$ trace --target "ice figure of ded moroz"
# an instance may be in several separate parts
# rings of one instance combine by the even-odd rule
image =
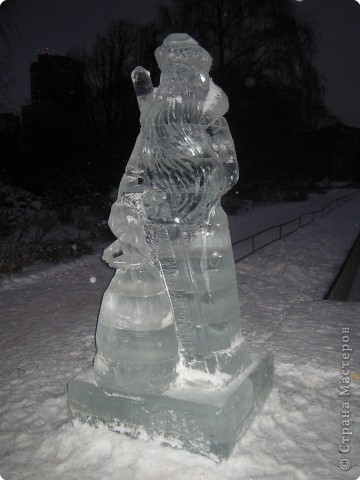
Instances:
[[[165,442],[220,460],[229,456],[237,441],[244,433],[272,389],[273,359],[271,352],[249,354],[247,344],[240,331],[240,316],[233,257],[226,215],[220,205],[221,196],[234,185],[239,175],[233,142],[224,115],[228,108],[227,96],[212,81],[209,75],[212,57],[187,34],[174,34],[167,37],[155,53],[161,72],[160,86],[153,88],[149,72],[138,66],[132,76],[140,110],[141,130],[120,185],[118,197],[112,208],[109,224],[117,239],[104,253],[105,260],[117,270],[104,295],[99,315],[96,336],[97,352],[93,368],[68,382],[70,418],[93,424],[104,423],[113,429],[135,437],[144,430],[151,439],[158,436]]]
[[[233,141],[224,115],[228,109],[228,101],[224,92],[208,77],[212,61],[209,54],[186,34],[173,34],[154,52],[161,71],[160,86],[154,89],[148,70],[138,67],[131,74],[140,110],[141,131],[121,182],[118,197],[111,210],[109,224],[117,239],[104,253],[104,258],[117,271],[104,296],[98,322],[96,338],[98,352],[95,359],[95,374],[98,384],[118,387],[129,392],[152,392],[166,388],[175,379],[177,363],[211,373],[225,372],[230,380],[249,362],[246,346],[240,335],[240,317],[232,249],[226,216],[220,204],[221,197],[238,181],[238,167]]]

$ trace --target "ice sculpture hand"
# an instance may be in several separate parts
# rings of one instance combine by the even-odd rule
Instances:
[[[134,88],[136,94],[141,115],[144,116],[153,101],[156,89],[154,89],[151,79],[150,72],[138,65],[132,72],[131,77],[133,82]],[[142,117],[141,117],[139,122],[142,122]]]
[[[126,270],[131,269],[135,269],[144,263],[144,257],[140,255],[135,252],[124,254],[124,250],[122,242],[120,240],[116,240],[116,241],[104,250],[102,258],[105,261],[112,267],[114,268]]]

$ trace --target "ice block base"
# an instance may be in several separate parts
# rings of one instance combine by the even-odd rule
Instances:
[[[196,384],[183,385],[172,388],[161,394],[151,394],[133,395],[110,389],[104,389],[96,385],[93,376],[93,370],[81,375],[70,381],[68,385],[70,417],[95,426],[101,423],[108,425],[111,429],[135,438],[145,431],[149,438],[160,439],[163,444],[185,449],[211,458],[218,462],[229,457],[236,443],[245,432],[253,419],[264,403],[272,387],[273,375],[273,356],[271,352],[253,357],[251,365],[229,384],[224,387],[215,388]]]

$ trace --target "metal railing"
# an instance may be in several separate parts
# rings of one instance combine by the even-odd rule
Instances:
[[[329,203],[318,210],[305,213],[289,221],[269,227],[263,230],[232,243],[234,252],[235,262],[237,262],[245,258],[268,245],[283,238],[308,225],[314,222],[315,216],[323,216],[357,196],[360,192],[360,190],[355,190],[348,194],[333,200]]]

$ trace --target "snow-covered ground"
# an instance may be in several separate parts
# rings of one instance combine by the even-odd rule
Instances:
[[[360,474],[360,337],[358,329],[360,318],[360,303],[327,302],[322,299],[360,229],[360,195],[353,200],[290,236],[263,249],[237,264],[238,283],[244,333],[251,346],[275,352],[275,384],[264,409],[238,444],[229,460],[217,465],[210,460],[187,452],[164,447],[152,441],[134,440],[109,431],[104,427],[95,429],[85,425],[71,426],[68,422],[66,385],[71,378],[91,367],[94,351],[94,331],[102,295],[113,273],[96,255],[54,267],[32,268],[20,275],[0,280],[1,370],[0,403],[0,474],[4,480],[100,480],[162,480],[166,479],[247,480],[319,480],[357,479]],[[273,224],[314,209],[312,197],[309,202],[301,202],[301,208],[293,204],[257,208],[230,219],[237,239],[264,228],[265,219]],[[349,395],[340,395],[345,385],[350,382]],[[341,372],[342,349],[349,367],[345,366]],[[330,201],[328,195],[321,198],[322,205]],[[352,464],[347,471],[338,466],[347,467],[346,459]]]
[[[345,188],[335,188],[328,190],[326,194],[314,193],[309,193],[307,201],[302,201],[287,203],[278,203],[257,205],[257,206],[246,211],[241,211],[236,215],[229,215],[229,227],[233,241],[249,236],[269,227],[292,220],[298,216],[313,211],[321,209],[334,200],[349,194],[355,190]],[[243,222],[241,217],[245,217]]]

